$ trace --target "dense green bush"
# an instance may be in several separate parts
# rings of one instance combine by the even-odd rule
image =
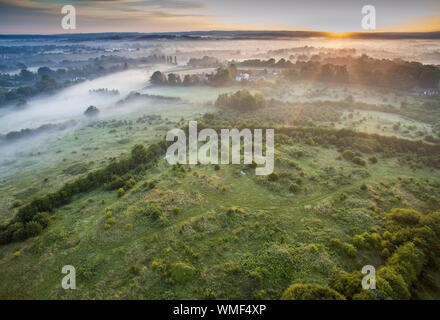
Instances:
[[[430,279],[423,278],[428,270],[437,270],[439,266],[440,250],[440,211],[427,214],[423,214],[412,209],[401,209],[397,208],[384,215],[385,228],[382,234],[375,232],[370,233],[366,232],[353,237],[353,243],[359,248],[367,249],[386,258],[386,263],[377,270],[376,287],[374,291],[374,297],[397,299],[412,299],[412,289],[414,284],[421,279],[429,283]],[[329,286],[349,298],[358,299],[365,299],[369,296],[359,290],[359,273],[357,272],[344,274],[338,273],[332,276],[329,281]]]
[[[231,94],[225,93],[219,95],[215,103],[216,107],[225,107],[234,109],[243,112],[259,109],[265,106],[265,102],[263,98],[260,94],[253,95],[247,90],[241,90]]]
[[[295,193],[299,192],[301,188],[300,187],[298,184],[294,183],[293,183],[291,184],[290,184],[289,188],[289,192],[294,193]]]
[[[178,262],[173,264],[170,268],[169,273],[172,280],[177,283],[181,283],[185,282],[189,280],[195,275],[196,271],[196,269],[192,266],[186,263],[182,262]]]
[[[362,289],[361,281],[364,275],[361,272],[345,273],[339,271],[335,271],[329,279],[328,286],[333,289],[340,293],[349,299],[352,299],[355,294],[359,293]]]
[[[145,207],[144,206],[141,210],[142,214],[151,218],[154,220],[157,220],[161,218],[163,214],[163,210],[157,202],[148,202]]]
[[[285,290],[280,300],[345,300],[345,297],[336,291],[328,287],[318,285],[314,284],[294,284]]]

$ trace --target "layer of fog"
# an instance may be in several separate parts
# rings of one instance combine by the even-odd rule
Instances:
[[[0,145],[0,177],[8,176],[16,169],[20,168],[22,162],[26,161],[28,154],[37,153],[46,149],[46,145],[55,140],[74,133],[77,130],[87,125],[91,122],[130,113],[137,110],[154,111],[155,107],[153,101],[142,101],[131,99],[122,104],[117,104],[132,92],[138,92],[149,84],[149,78],[155,70],[167,71],[173,67],[160,65],[141,69],[123,71],[89,81],[84,82],[62,90],[55,94],[30,100],[27,106],[19,110],[10,110],[0,116],[0,133],[5,134],[12,131],[19,131],[26,128],[34,129],[46,124],[64,123],[71,120],[76,120],[76,125],[63,130],[56,130],[40,133],[34,136],[24,137],[11,141],[3,141]],[[96,106],[100,111],[98,117],[89,118],[85,116],[84,112],[90,104]],[[100,93],[90,93],[90,91],[99,89],[118,90],[119,94],[115,95]]]

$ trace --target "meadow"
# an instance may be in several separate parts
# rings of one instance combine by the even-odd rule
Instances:
[[[86,82],[61,92],[54,101],[66,101],[79,91],[81,111],[72,106],[60,111],[49,104],[53,121],[76,120],[72,127],[28,138],[20,137],[20,122],[1,121],[17,127],[17,141],[1,141],[4,152],[0,166],[0,299],[295,299],[303,297],[297,292],[304,290],[312,298],[371,299],[440,299],[439,247],[440,231],[440,165],[438,96],[428,97],[406,91],[354,84],[287,80],[281,72],[265,83],[242,83],[235,81],[220,85],[154,85],[147,80],[155,70],[183,75],[216,72],[214,68],[160,65],[92,82]],[[170,165],[165,159],[165,133],[172,128],[186,128],[189,120],[197,120],[201,128],[275,128],[275,171],[268,176],[255,176],[255,165]],[[362,292],[360,271],[364,265],[374,265],[378,271],[378,290]],[[64,290],[60,285],[63,265],[74,265],[77,275],[77,290]],[[245,97],[261,103],[250,108],[236,106],[233,97]],[[29,100],[30,108],[16,112],[35,111],[37,123],[44,115],[38,113],[38,100]],[[100,113],[92,117],[83,114],[89,104],[97,104]],[[92,89],[101,93],[119,89],[103,98],[87,92]],[[4,114],[12,120],[14,114],[6,110]],[[25,127],[33,118],[29,115]]]

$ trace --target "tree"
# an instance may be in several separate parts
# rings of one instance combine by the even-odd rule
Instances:
[[[153,85],[163,85],[167,83],[167,81],[166,76],[161,72],[159,71],[155,71],[150,78],[150,80]]]
[[[148,161],[148,152],[147,148],[143,145],[142,144],[138,144],[134,146],[132,150],[132,159],[136,165],[140,164],[145,163]]]
[[[33,73],[25,69],[23,69],[20,71],[19,78],[23,81],[33,81],[35,77]]]
[[[354,295],[362,291],[361,283],[363,276],[361,272],[345,273],[339,271],[335,271],[331,276],[328,283],[329,287],[333,289],[342,294],[349,299],[352,299]]]
[[[84,115],[88,116],[89,117],[93,117],[98,115],[100,111],[99,110],[97,107],[91,105],[91,106],[88,107],[84,113]]]
[[[50,76],[51,75],[46,74],[41,77],[41,79],[35,85],[36,88],[41,92],[49,92],[54,90],[58,88],[58,85],[55,79]]]
[[[27,235],[27,237],[33,237],[39,235],[42,231],[43,228],[42,227],[39,223],[35,221],[30,221],[32,222],[28,222],[25,227],[25,231]]]

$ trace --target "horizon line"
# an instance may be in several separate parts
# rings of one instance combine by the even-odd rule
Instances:
[[[295,30],[281,29],[277,30],[259,29],[254,30],[250,29],[225,30],[223,29],[214,29],[210,30],[202,30],[180,31],[159,31],[155,32],[133,31],[113,31],[91,32],[75,32],[53,33],[0,33],[0,36],[43,36],[86,35],[111,34],[136,34],[143,35],[141,34],[154,35],[180,34],[203,33],[211,33],[218,32],[231,33],[235,32],[252,33],[256,33],[260,32],[269,33],[315,33],[331,35],[343,35],[347,36],[359,34],[365,35],[386,34],[431,34],[440,33],[440,30],[428,31],[378,31],[374,30],[358,31],[349,31],[339,32],[316,30],[300,30],[302,29]]]

